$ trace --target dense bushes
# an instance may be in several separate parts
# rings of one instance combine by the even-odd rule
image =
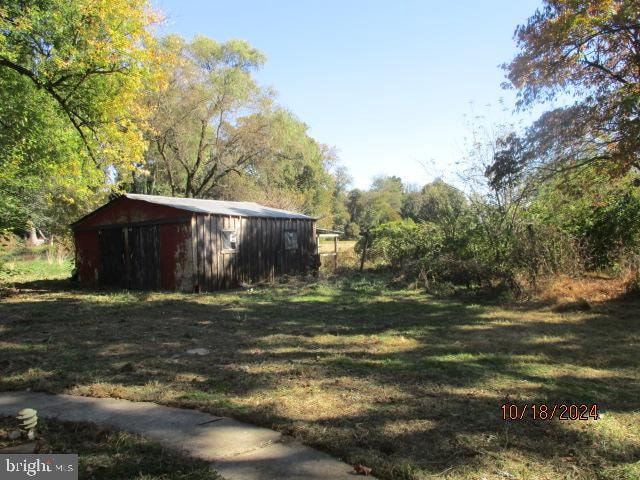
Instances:
[[[474,197],[461,203],[455,195],[456,209],[439,208],[450,215],[430,215],[431,222],[419,217],[384,223],[369,230],[367,258],[389,267],[417,285],[433,290],[441,290],[448,285],[508,290],[517,295],[537,288],[540,279],[559,274],[576,275],[586,270],[605,269],[617,274],[624,268],[635,268],[640,236],[640,190],[633,179],[621,180],[613,186],[604,182],[599,188],[570,190],[565,178],[561,189],[553,185],[545,185],[530,200],[516,204],[493,204],[488,197]],[[364,237],[358,243],[358,250],[362,252]],[[451,198],[450,194],[440,198]]]
[[[433,223],[415,223],[412,219],[384,223],[374,228],[369,233],[369,256],[373,258],[380,258],[394,268],[401,269],[409,267],[419,260],[425,259],[433,259],[441,252],[444,239],[441,229]],[[357,248],[362,249],[362,240]]]
[[[575,254],[579,256],[588,270],[596,270],[617,268],[629,262],[636,254],[640,245],[640,178],[635,172],[619,177],[603,171],[598,167],[594,166],[583,170],[564,175],[555,179],[544,186],[529,208],[530,215],[542,224],[551,226],[563,232],[573,240]]]
[[[381,224],[369,231],[367,259],[386,265],[426,289],[441,289],[443,284],[461,285],[479,288],[506,288],[520,294],[526,286],[535,286],[539,277],[559,273],[574,273],[581,270],[582,265],[576,253],[578,247],[568,235],[550,226],[527,224],[509,231],[492,231],[491,237],[480,223],[469,222],[460,234],[465,241],[447,240],[442,228],[437,224],[429,222],[416,223],[412,219]],[[361,254],[365,237],[358,242],[357,249]]]
[[[445,282],[471,284],[480,282],[479,266],[475,260],[463,258],[456,254],[456,247],[455,242],[448,241],[443,228],[438,224],[430,222],[423,222],[417,223],[410,219],[386,223],[372,229],[368,235],[368,244],[367,257],[385,264],[424,286],[431,287]],[[363,236],[356,248],[361,254],[365,240]]]
[[[405,192],[401,213],[404,219],[380,224],[368,230],[368,258],[386,265],[422,287],[441,290],[443,285],[463,285],[469,287],[508,290],[518,295],[538,288],[540,280],[559,274],[575,276],[591,270],[633,278],[640,270],[640,173],[633,171],[621,172],[607,163],[595,162],[584,166],[552,172],[534,166],[530,169],[522,168],[505,141],[488,140],[484,144],[472,146],[469,161],[471,168],[465,177],[467,194],[439,179],[421,188]]]

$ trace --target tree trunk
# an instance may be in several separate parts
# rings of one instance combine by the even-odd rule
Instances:
[[[29,243],[31,243],[31,245],[37,245],[38,241],[38,235],[36,232],[36,227],[31,226],[31,232],[29,232]]]
[[[360,266],[360,272],[363,272],[366,255],[367,251],[369,237],[369,233],[368,231],[364,233],[364,243]]]

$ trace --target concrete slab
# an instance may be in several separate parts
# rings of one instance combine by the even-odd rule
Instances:
[[[183,445],[193,455],[208,461],[215,461],[255,450],[281,440],[281,434],[275,431],[240,422],[229,418],[225,418],[219,421],[200,426],[192,431],[190,436],[184,440]]]
[[[223,417],[218,417],[199,411],[167,407],[148,402],[132,402],[120,399],[83,397],[64,395],[53,395],[35,392],[0,392],[0,416],[14,416],[23,408],[35,408],[39,417],[73,421],[85,421],[105,425],[145,436],[170,448],[182,451],[190,456],[212,462],[212,467],[229,480],[258,480],[279,478],[307,480],[334,479],[339,480],[353,479],[354,472],[352,467],[328,455],[282,437],[278,432]]]
[[[42,393],[21,391],[23,392],[2,392],[0,395],[0,414],[5,415],[15,416],[20,409],[29,407],[38,410],[45,408],[49,410],[58,408],[68,402],[64,395],[51,395]]]
[[[320,479],[354,480],[355,473],[352,467],[322,452],[312,449],[297,442],[285,442],[272,444],[260,449],[228,458],[222,461],[214,462],[211,466],[227,480],[269,480],[278,479],[297,480]]]

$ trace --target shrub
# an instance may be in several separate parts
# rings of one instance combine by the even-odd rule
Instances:
[[[415,268],[416,262],[435,258],[442,248],[443,238],[441,229],[433,223],[416,223],[411,219],[385,223],[369,231],[367,258],[371,260],[380,259],[395,269],[399,270]],[[362,253],[364,238],[361,238],[356,247],[357,251]]]
[[[553,226],[530,224],[521,219],[507,228],[500,222],[482,228],[470,222],[465,229],[459,230],[457,238],[448,240],[440,226],[430,222],[416,223],[411,219],[386,223],[372,229],[369,234],[368,259],[381,262],[404,276],[409,280],[431,291],[448,291],[455,285],[478,288],[488,288],[492,291],[499,292],[509,291],[511,296],[520,297],[528,286],[536,289],[538,277],[554,274],[561,272],[570,274],[581,271],[582,265],[577,254],[578,244],[566,233]],[[357,247],[361,253],[363,246],[362,238]],[[486,216],[490,221],[498,217]]]

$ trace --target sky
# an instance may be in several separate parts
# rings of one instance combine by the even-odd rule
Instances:
[[[209,0],[155,0],[153,4],[165,14],[166,21],[159,33],[177,33],[189,39],[200,34],[222,41],[234,38],[245,39],[267,56],[267,63],[256,75],[259,83],[277,90],[279,104],[287,108],[308,125],[310,135],[320,142],[336,148],[341,161],[353,178],[353,187],[368,188],[374,176],[398,175],[408,184],[423,185],[438,177],[451,180],[464,151],[464,139],[468,132],[466,116],[490,111],[500,121],[500,100],[509,111],[514,107],[515,93],[501,88],[505,75],[499,64],[510,61],[517,51],[512,35],[517,25],[525,22],[541,4],[540,0],[463,0],[455,2],[432,1],[322,0],[239,0],[222,2]]]

